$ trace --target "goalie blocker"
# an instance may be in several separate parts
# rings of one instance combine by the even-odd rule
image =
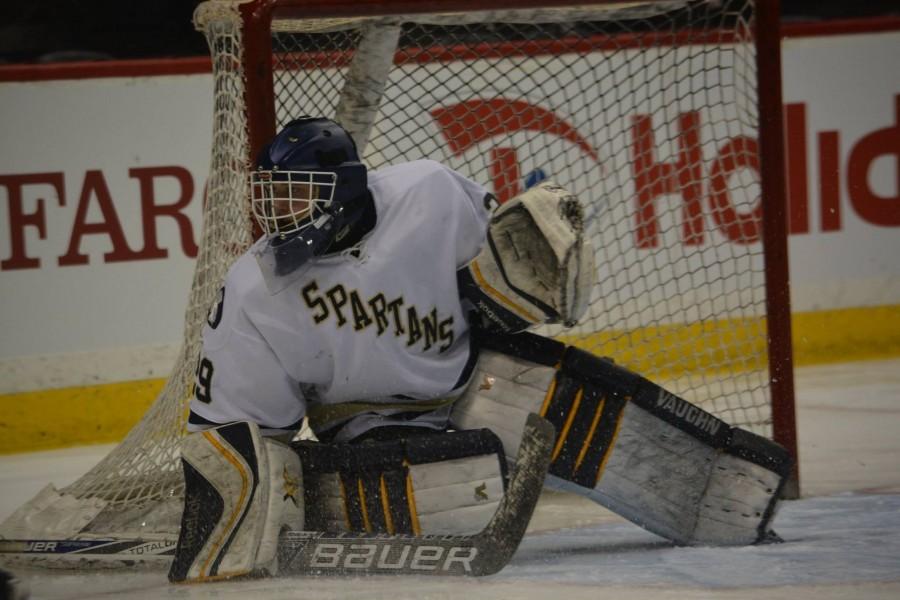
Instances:
[[[557,341],[528,333],[503,336],[492,333],[479,342],[484,350],[468,390],[456,404],[450,421],[458,428],[488,427],[500,436],[508,457],[515,455],[522,423],[529,413],[537,413],[554,424],[558,434],[551,460],[547,485],[584,495],[648,530],[682,545],[742,545],[778,539],[770,529],[780,495],[793,463],[789,454],[775,442],[730,425],[644,378],[613,363]]]

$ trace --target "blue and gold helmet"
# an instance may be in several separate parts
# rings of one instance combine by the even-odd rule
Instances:
[[[288,123],[259,154],[255,170],[250,175],[251,203],[254,216],[275,253],[280,274],[289,273],[312,257],[324,253],[338,233],[351,225],[360,216],[367,191],[367,169],[360,161],[354,141],[340,125],[326,118],[301,117]]]

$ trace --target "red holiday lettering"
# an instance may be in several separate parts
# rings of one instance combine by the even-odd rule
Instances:
[[[755,139],[744,136],[739,136],[729,140],[720,150],[710,169],[710,185],[709,200],[713,218],[719,229],[730,241],[740,244],[750,244],[760,241],[762,233],[762,204],[758,199],[756,205],[750,212],[740,213],[731,202],[728,183],[729,176],[741,169],[746,168],[752,169],[758,176],[759,169],[758,145]]]
[[[496,198],[502,204],[518,195],[520,191],[519,183],[520,179],[519,166],[516,150],[512,148],[498,148],[491,149],[491,172]]]
[[[686,245],[698,245],[703,243],[702,177],[702,158],[700,142],[700,115],[696,112],[679,114],[678,157],[675,163],[660,163],[655,160],[652,120],[649,115],[638,115],[632,118],[632,174],[635,182],[637,203],[636,220],[636,246],[641,249],[657,247],[658,243],[658,228],[655,205],[655,200],[661,196],[678,193],[684,201],[682,209],[682,221],[683,241]]]
[[[818,133],[819,159],[819,188],[821,212],[820,217],[820,223],[823,232],[830,231],[837,231],[841,229],[840,178],[839,134],[835,131],[826,131]]]
[[[851,204],[858,215],[871,224],[883,226],[900,226],[900,95],[895,95],[894,100],[895,113],[893,125],[872,132],[860,139],[851,149],[847,166],[847,185]],[[869,170],[873,162],[878,158],[886,155],[893,155],[895,162],[895,185],[893,197],[883,197],[878,195],[870,188],[868,178]]]

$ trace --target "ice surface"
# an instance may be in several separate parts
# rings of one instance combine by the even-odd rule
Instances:
[[[560,493],[545,493],[524,543],[508,567],[496,576],[480,580],[437,578],[300,578],[226,582],[197,585],[169,585],[163,571],[81,572],[13,568],[29,584],[34,599],[126,598],[132,600],[163,598],[282,599],[344,599],[377,600],[485,598],[537,599],[613,598],[617,600],[732,599],[900,599],[900,359],[799,369],[797,376],[799,435],[804,499],[784,503],[775,527],[786,543],[742,548],[677,548],[580,498]],[[83,473],[110,449],[106,446],[0,457],[0,521],[51,480],[59,488]]]

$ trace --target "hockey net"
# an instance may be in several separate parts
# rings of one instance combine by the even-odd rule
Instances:
[[[329,15],[328,2],[209,0],[194,15],[211,48],[214,88],[212,156],[203,231],[180,356],[163,392],[140,423],[110,455],[75,483],[59,491],[49,488],[6,521],[1,535],[21,538],[86,536],[175,537],[180,516],[182,487],[178,453],[191,393],[201,327],[230,264],[249,246],[253,235],[245,182],[251,155],[284,123],[302,114],[334,117],[352,132],[370,169],[420,158],[436,159],[490,188],[502,202],[547,177],[575,192],[588,206],[588,231],[596,249],[597,279],[588,315],[577,328],[545,331],[632,368],[729,422],[773,437],[773,406],[794,400],[774,395],[770,361],[771,262],[766,259],[761,192],[767,184],[759,159],[760,114],[754,0],[619,3],[542,8],[473,11],[474,2],[427,2],[403,4],[416,15],[378,14],[377,7],[395,13],[391,3],[359,2],[365,16]],[[434,4],[435,13],[419,13]]]

